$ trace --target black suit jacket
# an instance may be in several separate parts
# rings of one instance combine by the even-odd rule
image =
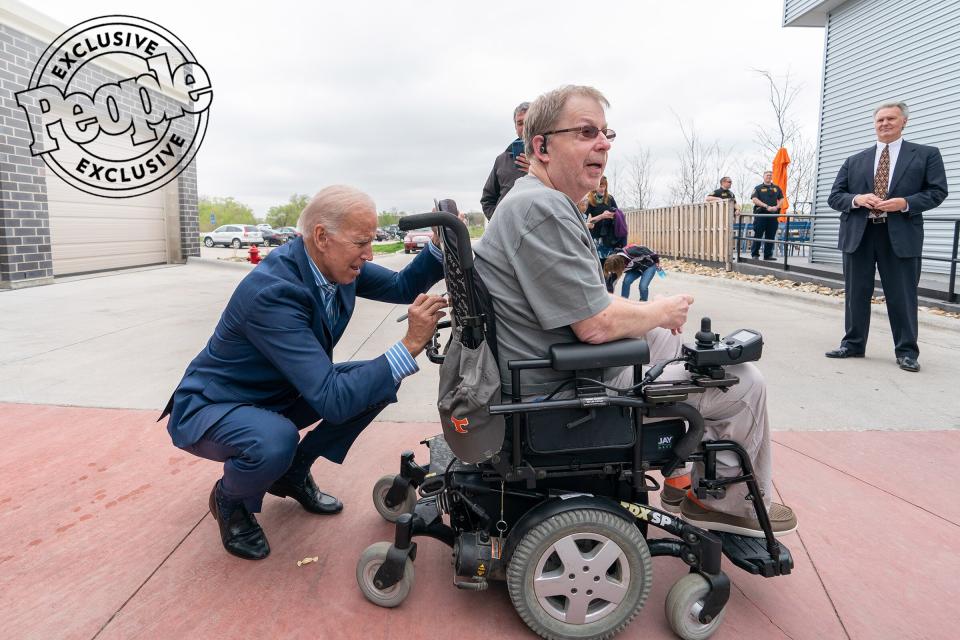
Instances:
[[[944,164],[939,150],[935,147],[916,144],[903,140],[887,195],[888,199],[898,197],[905,198],[908,204],[908,212],[888,213],[887,227],[894,253],[899,257],[921,257],[923,242],[923,212],[936,208],[943,202],[948,193]],[[874,188],[874,164],[876,144],[867,149],[847,158],[838,173],[828,200],[829,206],[841,213],[838,248],[847,253],[853,253],[860,245],[866,225],[869,209],[861,207],[851,208],[855,195],[872,193]]]

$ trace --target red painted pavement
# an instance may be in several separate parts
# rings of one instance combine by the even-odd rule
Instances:
[[[309,515],[293,501],[267,497],[261,519],[274,553],[262,562],[241,561],[225,553],[206,505],[209,490],[221,471],[218,465],[175,450],[153,412],[0,404],[0,606],[3,638],[367,638],[456,637],[460,639],[533,637],[513,610],[502,583],[481,594],[454,589],[449,549],[430,539],[420,541],[414,590],[402,607],[386,611],[364,601],[353,576],[359,554],[369,543],[392,538],[392,527],[378,518],[369,497],[378,476],[396,471],[401,450],[412,447],[425,461],[426,449],[415,443],[438,430],[434,424],[376,423],[359,439],[343,467],[320,461],[313,470],[320,487],[344,499],[345,512],[331,517]],[[783,499],[799,513],[801,531],[784,539],[798,563],[793,575],[767,581],[727,566],[734,585],[726,619],[716,638],[864,639],[957,638],[950,612],[960,598],[960,502],[955,498],[960,432],[776,432],[776,486]],[[661,609],[671,583],[686,572],[679,561],[662,557],[654,561],[654,587],[644,610],[620,638],[672,638]],[[318,555],[319,563],[297,567],[296,560]]]

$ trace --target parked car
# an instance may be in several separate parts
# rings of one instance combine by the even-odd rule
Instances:
[[[433,231],[428,228],[409,230],[404,239],[404,252],[408,254],[423,249],[427,243],[431,242],[433,238]]]
[[[291,239],[295,237],[300,237],[303,235],[294,227],[281,227],[278,231],[289,234]]]
[[[294,236],[279,229],[261,229],[261,233],[263,237],[264,246],[270,247],[271,246],[278,246],[285,243]]]
[[[273,230],[272,226],[266,223],[261,223],[256,225],[259,230],[264,231],[271,231]]]
[[[383,229],[378,227],[375,232],[375,240],[380,241],[388,240],[391,236]]]
[[[263,236],[260,230],[254,225],[250,225],[235,224],[233,225],[224,225],[204,235],[203,243],[207,247],[213,247],[217,245],[230,246],[236,249],[243,247],[241,246],[259,245],[263,243]]]
[[[400,230],[398,225],[389,225],[383,228],[390,236],[396,239],[402,239],[405,234]]]

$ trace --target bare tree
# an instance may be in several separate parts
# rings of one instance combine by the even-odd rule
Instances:
[[[810,201],[812,189],[815,159],[815,145],[805,137],[799,125],[793,118],[793,104],[802,86],[792,83],[789,71],[779,81],[767,70],[755,69],[767,82],[769,103],[774,116],[774,125],[765,127],[757,124],[755,141],[764,154],[772,158],[781,147],[787,147],[791,160],[788,170],[787,198],[792,203]],[[763,171],[770,170],[769,160],[749,164],[753,172],[759,176]]]
[[[625,157],[625,176],[624,184],[625,204],[630,207],[640,209],[651,208],[653,201],[653,188],[655,166],[649,149],[639,145],[638,153]]]
[[[799,203],[811,201],[813,196],[813,182],[815,170],[815,144],[799,131],[794,137],[790,154],[791,158],[788,173],[788,192],[792,208],[799,211]],[[810,213],[807,209],[804,213]]]
[[[785,74],[780,84],[769,71],[760,69],[753,69],[767,80],[768,88],[768,100],[775,117],[775,127],[756,126],[756,140],[761,148],[774,154],[781,148],[792,142],[799,129],[799,125],[792,118],[792,105],[802,86],[791,84],[790,71]]]
[[[703,200],[711,184],[718,182],[727,163],[728,150],[722,150],[717,142],[708,144],[700,136],[693,122],[686,124],[677,116],[678,123],[684,139],[683,149],[677,154],[680,165],[679,173],[670,188],[672,200],[679,203],[699,202]]]

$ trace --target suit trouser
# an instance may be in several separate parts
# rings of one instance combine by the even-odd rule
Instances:
[[[764,503],[769,507],[772,488],[772,457],[769,436],[765,381],[758,368],[751,363],[726,367],[728,373],[737,376],[741,381],[724,392],[716,388],[707,388],[703,394],[691,394],[685,402],[698,410],[705,420],[705,440],[730,440],[738,443],[746,450],[759,485],[764,495]],[[723,499],[707,499],[703,501],[709,508],[737,516],[756,517],[753,505],[747,498],[747,483],[729,485]],[[673,336],[669,330],[657,328],[645,334],[649,346],[651,365],[679,356],[683,336]],[[720,452],[717,456],[717,476],[732,477],[741,474],[738,458],[731,452]],[[661,380],[674,380],[689,379],[690,375],[684,368],[683,362],[665,366]],[[633,372],[629,367],[613,385],[622,387],[631,385]],[[703,463],[697,463],[693,465],[691,481],[695,485],[704,473]],[[680,469],[673,476],[681,475],[687,471]]]
[[[753,220],[754,240],[751,247],[751,257],[759,257],[760,246],[761,242],[757,239],[775,240],[779,224],[776,217],[766,217],[762,218],[758,217]],[[775,246],[772,242],[762,241],[764,258],[768,259],[773,256]]]
[[[226,498],[243,502],[249,512],[261,511],[263,497],[269,487],[287,472],[305,474],[321,455],[338,464],[342,463],[352,443],[384,408],[379,406],[357,415],[341,424],[333,424],[323,421],[300,440],[299,431],[319,420],[321,416],[302,398],[281,414],[251,405],[240,406],[229,412],[208,429],[197,443],[183,449],[200,457],[224,463],[222,491]]]
[[[918,302],[917,291],[921,270],[921,257],[900,258],[894,252],[890,241],[888,224],[875,224],[868,221],[861,242],[853,253],[843,253],[843,264],[845,284],[845,335],[841,344],[856,353],[864,353],[869,331],[871,315],[871,304],[875,283],[875,270],[879,272],[897,357],[918,357]]]

